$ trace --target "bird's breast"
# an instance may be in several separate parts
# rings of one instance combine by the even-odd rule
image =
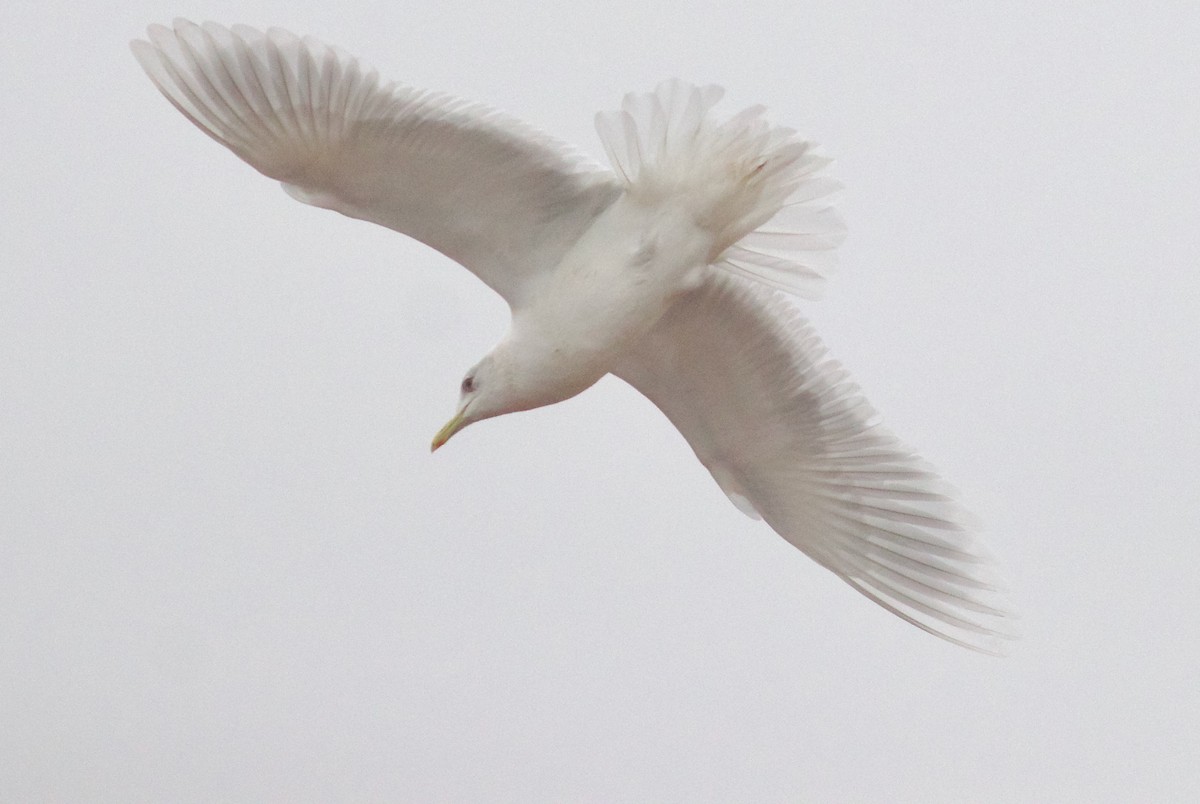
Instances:
[[[704,265],[712,239],[681,210],[647,204],[622,198],[599,216],[548,277],[522,314],[583,374],[606,373],[650,331],[677,296],[691,288]]]

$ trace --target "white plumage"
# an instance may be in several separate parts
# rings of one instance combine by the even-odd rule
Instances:
[[[627,96],[621,111],[597,115],[597,127],[615,174],[527,126],[479,105],[386,82],[339,50],[283,32],[177,21],[172,30],[154,25],[132,51],[157,87],[193,123],[301,201],[374,222],[414,237],[461,263],[508,301],[513,325],[499,345],[466,374],[457,413],[435,440],[435,449],[473,421],[565,400],[612,372],[643,392],[673,421],[731,500],[875,602],[928,632],[974,649],[997,652],[1010,632],[985,556],[940,480],[877,422],[877,416],[781,291],[812,297],[819,292],[844,229],[827,198],[839,185],[819,173],[828,162],[790,130],[768,125],[759,106],[719,121],[712,112],[722,90],[669,81],[650,94]]]

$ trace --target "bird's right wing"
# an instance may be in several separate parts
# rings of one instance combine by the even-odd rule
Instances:
[[[275,29],[263,33],[240,25],[230,30],[208,22],[201,26],[177,19],[172,29],[151,25],[147,40],[130,43],[140,64],[167,99],[195,125],[265,175],[278,180],[298,200],[376,223],[416,238],[466,266],[513,305],[518,305],[529,280],[554,267],[563,253],[620,191],[611,174],[591,164],[564,145],[510,118],[476,104],[380,81],[377,74],[337,49]]]
[[[880,425],[874,411],[784,296],[755,282],[714,272],[705,285],[676,301],[641,345],[614,372],[652,400],[674,423],[732,501],[747,514],[761,517],[786,539],[870,599],[914,625],[947,640],[985,652],[999,652],[1010,629],[985,556],[943,483],[905,446]]]

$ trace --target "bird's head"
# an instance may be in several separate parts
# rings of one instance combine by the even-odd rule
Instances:
[[[458,432],[470,424],[504,414],[527,410],[563,401],[581,392],[596,382],[606,371],[573,359],[556,347],[552,341],[527,330],[514,329],[497,345],[495,349],[467,372],[461,381],[459,402],[456,413],[434,437],[431,448],[435,452]]]
[[[460,395],[456,413],[434,437],[430,451],[436,451],[458,432],[472,423],[519,409],[508,381],[509,373],[502,370],[501,361],[492,353],[466,372],[460,384]]]

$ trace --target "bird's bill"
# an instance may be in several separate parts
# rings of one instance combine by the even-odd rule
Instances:
[[[465,425],[465,408],[458,411],[455,415],[435,436],[431,445],[431,452],[435,452],[447,442],[456,433]]]

